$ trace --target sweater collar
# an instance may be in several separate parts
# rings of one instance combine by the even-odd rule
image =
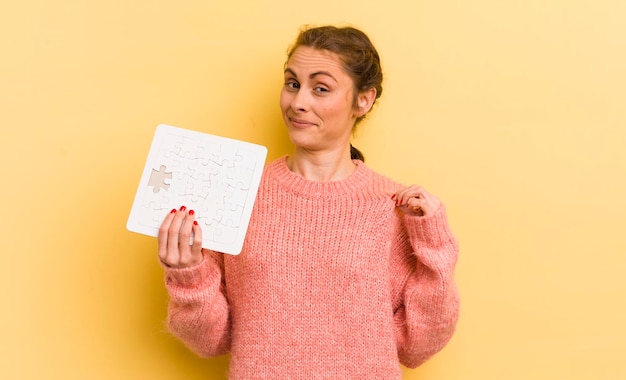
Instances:
[[[370,171],[361,160],[353,160],[356,166],[355,170],[347,177],[341,180],[324,182],[310,180],[303,177],[290,171],[287,165],[287,157],[286,155],[270,163],[267,168],[268,173],[272,179],[276,181],[288,191],[306,197],[337,197],[354,195],[364,188],[370,178]]]

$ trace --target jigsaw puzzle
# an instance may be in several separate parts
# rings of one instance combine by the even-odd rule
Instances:
[[[238,254],[241,250],[268,151],[264,146],[165,125],[158,125],[127,224],[128,230],[152,236],[157,236],[159,227],[168,212],[183,205],[196,211],[196,219],[202,228],[203,236],[203,247],[230,254]]]

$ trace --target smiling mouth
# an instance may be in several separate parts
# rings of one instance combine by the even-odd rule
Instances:
[[[297,128],[305,128],[310,127],[315,125],[314,123],[304,120],[301,119],[289,118],[291,125]]]

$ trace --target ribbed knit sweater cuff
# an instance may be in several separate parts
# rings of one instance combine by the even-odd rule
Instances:
[[[442,204],[440,208],[434,214],[427,216],[411,216],[405,214],[404,218],[406,227],[412,239],[430,248],[439,248],[449,244],[456,246],[456,240],[448,224],[445,206]]]
[[[165,271],[166,284],[186,288],[192,288],[196,287],[200,284],[203,284],[209,276],[215,265],[212,258],[206,257],[206,254],[201,262],[193,266],[185,268],[175,268],[167,266],[163,264],[162,265]]]

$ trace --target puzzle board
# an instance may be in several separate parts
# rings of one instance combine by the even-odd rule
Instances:
[[[196,219],[201,227],[203,238],[202,247],[230,254],[240,253],[259,185],[267,153],[264,146],[161,124],[157,127],[127,223],[127,230],[156,237],[160,226],[166,215],[173,209],[183,205],[195,211]]]

